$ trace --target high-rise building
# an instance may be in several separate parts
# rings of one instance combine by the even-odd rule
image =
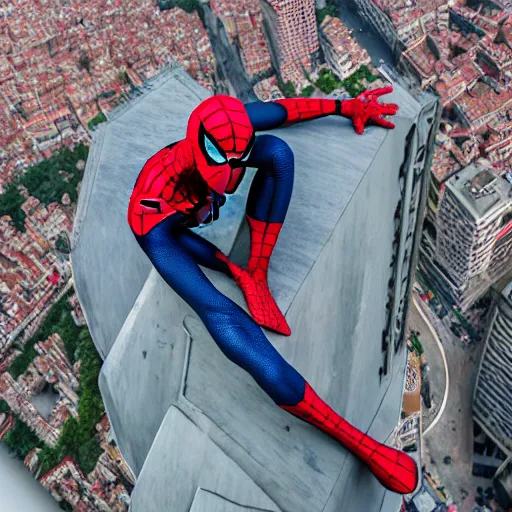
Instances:
[[[434,24],[438,29],[442,30],[448,26],[450,17],[449,10],[450,0],[418,0],[414,2],[398,2],[394,0],[355,0],[358,11],[380,35],[388,45],[396,57],[407,47],[413,44],[428,33],[426,26]]]
[[[265,510],[277,512],[318,512],[330,510],[352,510],[370,512],[398,512],[402,496],[386,491],[360,463],[334,440],[278,408],[248,374],[224,356],[191,308],[163,281],[137,243],[126,222],[126,210],[133,185],[145,161],[160,148],[184,137],[189,112],[209,93],[178,68],[148,85],[146,93],[95,131],[77,210],[72,255],[75,285],[95,344],[105,361],[100,377],[100,386],[118,446],[137,479],[130,508],[134,512],[221,510]],[[407,353],[404,337],[434,136],[439,116],[438,99],[429,93],[416,100],[398,86],[386,100],[401,105],[395,131],[370,126],[362,137],[356,134],[348,120],[332,117],[299,124],[273,132],[287,142],[295,154],[295,183],[290,207],[269,266],[269,284],[292,329],[291,338],[265,333],[278,351],[306,377],[327,402],[357,426],[383,443],[399,423]],[[197,233],[214,243],[235,262],[245,266],[249,250],[249,231],[243,219],[252,170],[223,208],[219,221]],[[221,273],[204,269],[213,286],[245,308],[245,302],[234,282]]]
[[[511,255],[512,247],[512,186],[488,167],[471,164],[448,180],[437,219],[437,230],[435,259],[449,277],[454,303],[464,311],[488,290],[491,284],[504,275],[512,265]]]
[[[320,26],[320,40],[321,44],[327,64],[336,72],[340,79],[344,80],[358,70],[361,65],[366,65],[371,63],[371,59],[366,50],[360,47],[357,41],[352,37],[351,32],[342,22],[339,18],[326,16]]]
[[[308,73],[312,71],[316,64],[319,50],[315,4],[315,0],[261,0],[261,6],[264,17],[265,27],[275,68],[280,70],[280,74],[284,82],[290,81],[295,84],[307,84],[303,69]]]
[[[499,298],[486,339],[475,388],[473,404],[473,417],[483,430],[498,446],[508,456],[512,455],[512,374],[511,370],[512,360],[512,280],[505,288]]]
[[[398,57],[404,48],[404,44],[399,39],[397,28],[390,14],[390,9],[393,5],[390,0],[382,0],[378,1],[372,0],[354,0],[359,13],[379,34],[387,44],[393,53],[395,57]]]

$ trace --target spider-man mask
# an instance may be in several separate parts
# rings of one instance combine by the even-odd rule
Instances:
[[[249,158],[255,137],[252,125],[242,102],[235,98],[224,95],[216,95],[205,100],[191,113],[188,124],[186,138],[191,145],[198,170],[210,188],[219,194],[223,195],[232,177],[233,170],[243,167]]]

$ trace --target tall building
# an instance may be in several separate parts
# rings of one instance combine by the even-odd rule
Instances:
[[[160,148],[184,137],[189,112],[209,94],[181,70],[177,69],[148,86],[145,93],[95,132],[77,211],[71,257],[76,288],[96,347],[105,360],[100,377],[100,387],[118,446],[137,479],[132,498],[132,512],[223,510],[261,510],[276,512],[316,512],[336,510],[398,512],[402,496],[387,492],[359,462],[334,440],[278,408],[247,373],[225,358],[193,311],[156,273],[126,224],[126,210],[133,185],[145,161]],[[439,112],[437,99],[429,93],[416,100],[398,86],[386,100],[401,105],[394,131],[370,126],[362,137],[356,134],[347,119],[328,117],[273,132],[287,142],[295,154],[295,183],[290,207],[270,263],[269,284],[292,329],[291,338],[264,332],[278,351],[307,378],[322,397],[358,427],[383,442],[399,424],[407,353],[404,337],[434,136]],[[214,243],[235,262],[245,266],[249,250],[249,230],[243,218],[252,169],[223,209],[217,223],[196,232]],[[239,289],[226,275],[205,269],[208,278],[217,289],[245,308]]]
[[[342,22],[339,18],[326,16],[320,26],[320,41],[327,64],[335,71],[342,81],[357,71],[361,65],[366,65],[371,63],[371,59],[366,50],[360,47],[357,41],[352,37],[351,32]]]
[[[449,23],[449,6],[452,0],[418,0],[414,2],[408,2],[392,0],[355,0],[358,11],[380,35],[388,45],[397,59],[404,49],[427,34],[426,26],[433,23],[441,30],[447,27]]]
[[[382,0],[378,1],[372,0],[354,0],[359,13],[379,34],[389,47],[396,59],[404,48],[404,44],[400,41],[396,27],[390,14],[388,4],[392,7],[392,0]]]
[[[319,45],[315,4],[315,0],[260,0],[268,39],[275,69],[278,69],[284,82],[290,81],[295,84],[307,84],[302,67],[308,73],[314,69],[318,57]]]
[[[464,311],[488,290],[491,284],[504,275],[512,266],[512,185],[496,174],[491,168],[471,164],[448,180],[437,219],[437,230],[435,260],[447,272],[451,287],[454,303]]]
[[[512,455],[512,373],[511,369],[512,361],[512,280],[504,289],[498,302],[487,337],[481,361],[474,393],[473,408],[473,417],[483,430],[498,446],[508,456]]]

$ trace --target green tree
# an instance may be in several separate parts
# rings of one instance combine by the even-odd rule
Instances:
[[[60,234],[57,239],[55,243],[55,245],[56,249],[64,254],[68,254],[70,253],[70,249],[67,235]]]
[[[40,463],[40,473],[44,474],[61,462],[69,454],[86,474],[93,470],[102,451],[96,433],[95,425],[102,419],[105,412],[98,384],[98,378],[102,361],[96,350],[87,328],[76,326],[71,316],[71,307],[67,300],[74,290],[69,290],[51,309],[37,333],[27,341],[23,353],[14,360],[9,370],[15,378],[23,373],[36,355],[34,347],[37,340],[45,339],[54,332],[59,333],[64,343],[66,353],[71,363],[81,360],[78,409],[79,419],[69,418],[63,426],[61,434],[55,447],[49,447],[39,443],[42,450],[39,455]],[[9,437],[12,446],[20,445],[20,455],[32,449],[34,441],[30,432],[18,430]],[[8,406],[0,403],[0,409]]]
[[[337,17],[337,6],[328,5],[325,7],[317,10],[317,23],[320,25],[323,21],[326,16]]]
[[[0,216],[9,215],[11,218],[17,230],[23,232],[25,231],[25,213],[21,209],[21,205],[26,201],[20,193],[15,183],[14,182],[7,185],[4,193],[0,195]]]
[[[63,510],[67,512],[73,512],[74,509],[73,508],[67,501],[63,500],[59,502],[59,507]]]
[[[366,65],[361,65],[357,71],[343,81],[342,84],[343,86],[352,97],[356,97],[367,89],[362,82],[365,80],[371,83],[378,79],[378,77],[372,74],[370,70]]]
[[[98,98],[102,98],[107,99],[115,95],[116,93],[116,91],[115,90],[111,90],[109,91],[101,92],[98,96]]]
[[[89,147],[82,143],[79,143],[75,148],[73,153],[75,162],[82,160],[86,161],[88,156],[89,148]]]
[[[293,83],[289,81],[285,83],[280,80],[279,79],[278,84],[279,88],[284,95],[284,96],[288,98],[292,98],[297,96],[294,84]]]
[[[16,379],[26,370],[29,365],[38,354],[35,350],[34,345],[40,340],[45,340],[53,333],[58,332],[59,326],[64,320],[66,312],[70,315],[71,307],[67,301],[68,297],[74,293],[72,289],[51,307],[39,329],[26,343],[22,353],[14,359],[9,368],[10,374]],[[74,362],[73,358],[71,361]]]
[[[60,201],[64,193],[68,193],[72,202],[76,202],[77,198],[77,192],[76,188],[82,177],[82,173],[75,167],[78,161],[87,159],[88,149],[85,145],[79,144],[73,152],[68,148],[63,148],[55,152],[52,157],[28,168],[26,172],[16,180],[16,183],[23,185],[28,189],[29,194],[40,200],[43,204],[47,205],[52,202],[56,202]]]
[[[329,69],[324,68],[319,72],[319,77],[315,84],[318,88],[324,92],[324,93],[329,94],[342,86],[342,83],[336,75]]]
[[[4,443],[9,449],[12,452],[20,459],[24,459],[26,456],[32,449],[37,447],[42,448],[43,444],[36,435],[23,421],[16,419],[14,427],[7,433],[3,439]]]
[[[79,446],[77,459],[79,462],[80,468],[87,474],[94,470],[99,458],[102,453],[102,449],[96,437],[92,437],[84,442]]]
[[[200,11],[199,0],[158,0],[157,4],[161,10],[168,10],[173,8],[178,7],[190,13],[196,10]]]
[[[98,115],[97,115],[87,123],[90,130],[91,129],[92,130],[96,126],[106,121],[107,120],[105,116],[101,111]]]
[[[10,409],[6,401],[2,399],[0,399],[0,413],[10,413]]]
[[[301,92],[301,96],[304,97],[310,97],[314,90],[314,87],[310,85],[308,86],[303,88]]]
[[[21,354],[14,359],[9,367],[9,373],[15,378],[24,373],[30,364],[38,354],[34,347],[35,342],[30,346],[26,346],[22,354]]]

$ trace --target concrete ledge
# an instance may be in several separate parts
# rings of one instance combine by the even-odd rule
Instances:
[[[174,407],[170,407],[156,438],[157,442],[150,452],[149,456],[158,458],[163,470],[157,474],[142,475],[132,495],[131,511],[155,512],[185,510],[204,510],[210,512],[215,509],[204,507],[214,504],[217,510],[238,512],[240,508],[268,512],[279,512],[278,508],[267,495],[251,481],[249,477],[182,413]],[[215,500],[213,496],[205,496],[203,492],[195,493],[197,488],[208,489],[210,494],[215,494],[220,498]],[[180,474],[180,481],[172,480],[170,475]],[[159,452],[159,446],[167,446],[165,452]],[[236,504],[240,504],[237,508],[233,508]],[[231,508],[224,508],[228,504]]]
[[[153,269],[143,285],[146,259],[130,233],[122,233],[121,205],[116,203],[115,220],[102,229],[118,229],[108,248],[90,252],[99,239],[109,239],[99,227],[102,216],[89,206],[73,262],[82,293],[80,299],[96,327],[94,340],[106,357],[99,384],[118,444],[138,479],[134,495],[133,512],[158,510],[189,511],[199,487],[214,492],[237,505],[290,512],[334,512],[339,510],[396,511],[401,497],[386,493],[370,472],[331,438],[276,407],[247,374],[224,357],[196,316]],[[296,176],[291,205],[271,262],[269,274],[270,286],[294,333],[288,338],[265,333],[280,353],[300,371],[322,397],[351,422],[383,442],[398,423],[405,368],[403,334],[416,232],[424,189],[436,103],[430,96],[421,104],[399,89],[388,100],[402,105],[393,132],[371,127],[361,137],[354,133],[347,119],[326,118],[272,132],[288,142],[295,154]],[[243,264],[249,250],[243,210],[248,184],[230,202],[225,220],[199,232]],[[234,465],[232,486],[238,486],[238,478],[260,490],[271,504],[245,499],[205,485],[202,459],[207,464],[224,456]],[[209,270],[204,272],[220,291],[245,308],[241,292],[228,277]],[[177,75],[177,83],[167,82],[161,87],[173,87],[174,103],[183,100],[177,108],[184,123],[183,107],[191,95],[187,90],[189,78]],[[99,205],[108,186],[96,183],[89,202]],[[102,294],[108,291],[111,296],[123,296],[123,304],[111,306]],[[110,251],[123,256],[123,264],[117,265]],[[140,116],[146,113],[142,100],[138,102]]]

